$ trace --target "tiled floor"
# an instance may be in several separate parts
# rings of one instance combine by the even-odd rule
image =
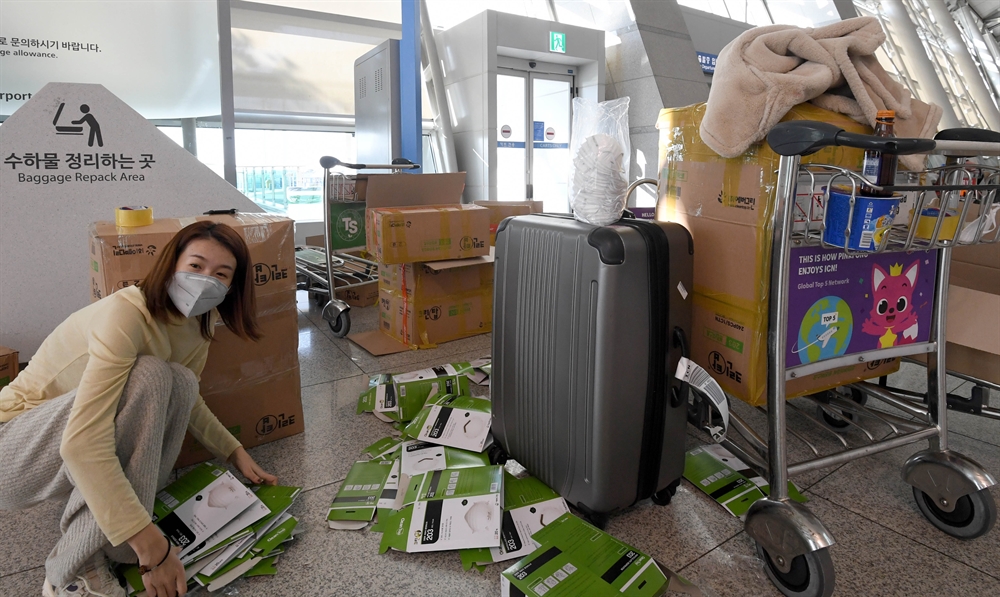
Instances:
[[[232,595],[254,596],[498,596],[501,565],[489,566],[484,573],[464,572],[455,553],[378,555],[378,534],[329,530],[324,523],[326,508],[361,448],[386,435],[391,428],[368,415],[355,415],[356,400],[370,373],[412,370],[430,364],[481,357],[490,353],[489,335],[450,343],[435,349],[374,358],[347,340],[334,338],[319,313],[302,297],[299,321],[305,433],[253,449],[253,456],[284,483],[303,486],[306,490],[293,509],[305,531],[280,561],[278,577],[240,581]],[[1000,529],[972,542],[957,541],[936,530],[918,513],[909,487],[900,479],[900,468],[906,457],[921,448],[909,446],[795,479],[810,499],[809,507],[827,526],[838,541],[831,551],[837,574],[836,596],[935,596],[1000,595]],[[670,506],[661,507],[645,502],[611,520],[607,531],[651,554],[714,597],[779,596],[767,578],[741,523],[685,481]],[[47,503],[26,511],[0,513],[0,597],[38,596],[45,557],[58,536],[59,504]],[[995,475],[1000,475],[1000,424],[967,415],[952,415],[951,447],[975,459]],[[800,412],[789,408],[789,426],[825,453],[840,445],[836,437],[818,428]],[[914,389],[923,389],[922,368],[906,365],[890,381]],[[374,309],[352,310],[354,330],[373,329],[378,319]],[[765,415],[737,401],[732,408],[763,434]],[[812,452],[803,442],[790,439],[791,460],[806,458]],[[686,439],[690,448],[708,439],[691,428]],[[948,386],[959,394],[969,393],[969,386],[956,380]],[[855,446],[863,436],[856,428],[844,435]]]

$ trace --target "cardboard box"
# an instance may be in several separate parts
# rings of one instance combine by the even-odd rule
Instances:
[[[662,110],[657,123],[660,134],[660,179],[657,212],[658,220],[677,221],[689,229],[695,242],[695,291],[745,309],[752,309],[762,305],[766,313],[769,290],[770,250],[774,216],[774,196],[779,158],[765,143],[755,144],[740,158],[726,159],[713,152],[700,140],[699,129],[706,104],[697,105]],[[871,129],[844,116],[805,103],[792,109],[782,120],[819,120],[832,123],[850,132],[871,133]],[[863,151],[844,147],[829,147],[802,159],[806,163],[825,163],[858,170],[863,162]]]
[[[431,347],[440,343],[489,332],[492,327],[492,287],[484,291],[448,295],[433,299],[423,300],[418,297],[408,300],[390,291],[380,289],[379,310],[379,325],[382,332],[406,347]],[[367,349],[366,344],[360,344]]]
[[[754,405],[766,403],[767,323],[770,293],[770,260],[774,215],[774,194],[779,157],[764,143],[756,144],[741,157],[727,160],[716,154],[700,140],[699,129],[706,105],[662,110],[657,125],[660,132],[660,172],[657,219],[680,222],[691,232],[695,245],[693,360],[710,372],[728,392]],[[908,267],[916,257],[886,255],[851,259],[841,251],[800,249],[793,252],[788,319],[788,366],[876,348],[880,343],[914,341],[883,332],[877,336],[862,331],[873,310],[871,286],[876,261],[886,273],[902,274],[891,266]],[[838,368],[787,383],[787,396],[793,397],[896,371],[898,360]],[[832,123],[850,132],[871,133],[871,129],[841,115],[805,104],[793,108],[782,120],[819,120]],[[825,163],[858,170],[863,160],[863,151],[832,146],[802,159],[808,163]],[[912,302],[919,302],[915,341],[925,341],[930,324],[930,300],[933,284]],[[845,326],[828,341],[805,347],[816,339],[809,333],[829,331],[839,312],[852,319],[850,333]],[[925,287],[933,277],[935,261],[933,254],[918,268]],[[811,314],[820,316],[818,327],[804,324]],[[824,311],[822,301],[829,297],[837,300]],[[803,344],[798,340],[802,333],[809,340]]]
[[[450,205],[402,207],[398,208],[369,208],[368,213],[368,225],[373,234],[369,234],[367,250],[375,255],[377,262],[391,264],[458,259],[480,256],[489,254],[489,210],[478,205]]]
[[[118,228],[108,221],[91,224],[91,276],[93,301],[135,284],[145,277],[162,249],[179,230],[195,221],[208,220],[224,223],[234,228],[247,243],[253,265],[258,320],[264,337],[257,343],[237,337],[222,324],[217,326],[207,362],[200,381],[201,394],[212,412],[247,448],[303,431],[298,360],[298,313],[296,301],[293,221],[287,218],[263,214],[239,214],[178,219],[158,219],[150,226],[135,228]],[[188,436],[175,466],[180,467],[209,459],[213,455]],[[261,431],[254,432],[259,422]]]
[[[952,256],[948,303],[946,358],[946,369],[1000,385],[1000,243],[954,248]]]
[[[304,432],[304,424],[301,400],[300,372],[297,366],[292,369],[276,373],[250,384],[223,389],[202,396],[212,411],[246,449]],[[188,434],[174,468],[179,468],[213,458],[212,454]]]
[[[484,207],[490,210],[490,245],[495,247],[496,233],[499,225],[505,218],[534,213],[542,213],[544,210],[544,202],[540,201],[475,201],[474,204]]]
[[[695,293],[693,304],[691,353],[693,360],[711,373],[725,391],[755,406],[766,404],[767,356],[767,316],[754,311],[743,310]],[[786,382],[786,397],[792,398],[834,388],[845,384],[890,374],[898,370],[900,364],[896,358],[855,364],[809,375]],[[789,362],[789,366],[798,365],[799,361]]]
[[[345,302],[352,307],[362,308],[376,305],[378,303],[379,289],[379,284],[378,280],[372,280],[350,288],[340,288],[335,290],[335,297]]]
[[[241,339],[221,324],[216,327],[205,368],[201,376],[200,387],[203,396],[227,389],[252,385],[279,372],[287,371],[298,367],[298,313],[295,292],[287,292],[258,298],[257,318],[263,337],[259,342]]]
[[[0,388],[4,387],[14,380],[19,372],[19,365],[18,360],[19,352],[6,347],[0,346]]]
[[[284,217],[253,213],[177,219],[158,219],[150,226],[127,228],[116,227],[113,222],[96,222],[90,226],[91,278],[91,300],[95,301],[116,291],[136,284],[144,278],[165,245],[184,227],[196,221],[208,220],[227,224],[235,229],[245,240],[249,248],[253,267],[252,274],[258,296],[295,289],[294,229],[292,220]]]
[[[379,264],[379,288],[407,298],[424,301],[441,299],[454,294],[461,294],[479,291],[492,292],[494,272],[494,260],[492,253],[487,256],[468,259],[406,264]]]
[[[465,184],[465,173],[448,173],[444,174],[371,174],[366,177],[364,199],[367,205],[366,220],[366,247],[375,260],[385,263],[404,263],[468,257],[485,254],[485,239],[488,233],[488,213],[442,216],[432,212],[421,217],[420,225],[431,224],[431,229],[421,231],[413,230],[417,235],[409,239],[404,232],[396,232],[397,238],[391,238],[382,231],[381,236],[374,224],[374,210],[393,208],[460,206]],[[462,240],[464,236],[471,236],[465,245],[472,245],[471,237],[477,237],[483,246],[473,251],[462,251]],[[476,229],[463,231],[455,227],[442,230],[442,224],[448,226],[452,217],[457,219],[456,226],[467,220]],[[377,249],[381,242],[398,243],[395,247],[388,247],[389,252],[380,256]],[[436,241],[433,245],[423,246],[424,241]],[[420,227],[411,221],[411,229]],[[405,229],[405,217],[401,225]],[[410,241],[404,246],[398,245]]]

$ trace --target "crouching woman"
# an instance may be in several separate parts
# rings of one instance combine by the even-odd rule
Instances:
[[[110,562],[139,563],[150,597],[172,597],[186,593],[185,571],[173,546],[150,520],[155,494],[166,485],[187,430],[217,457],[229,460],[250,482],[275,484],[277,479],[260,468],[205,404],[199,393],[199,378],[207,360],[214,328],[219,319],[236,335],[258,341],[259,337],[248,249],[240,236],[225,224],[199,222],[183,228],[162,251],[149,276],[137,286],[124,289],[72,314],[48,336],[23,372],[0,392],[0,510],[23,509],[52,498],[68,499],[60,524],[62,535],[46,560],[45,596],[126,595],[109,570]]]

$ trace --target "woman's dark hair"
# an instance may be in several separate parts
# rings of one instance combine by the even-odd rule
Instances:
[[[179,257],[192,241],[202,239],[214,240],[230,251],[237,261],[226,299],[217,307],[223,322],[233,333],[242,338],[257,341],[261,335],[256,319],[256,305],[254,287],[249,271],[250,261],[249,251],[244,241],[235,230],[225,224],[208,221],[200,221],[183,228],[166,245],[149,274],[139,285],[145,297],[147,309],[154,319],[169,323],[171,316],[183,317],[170,299],[167,291],[175,273]],[[200,315],[201,336],[211,340],[210,313]]]

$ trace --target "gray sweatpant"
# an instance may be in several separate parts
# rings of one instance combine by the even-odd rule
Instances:
[[[69,497],[60,524],[62,535],[46,560],[46,577],[55,587],[63,587],[73,581],[84,563],[102,549],[111,560],[124,563],[136,563],[136,555],[127,543],[112,547],[91,513],[68,471],[58,451],[76,393],[72,392],[48,401],[0,426],[0,510],[24,509],[49,499]],[[183,366],[147,356],[137,358],[122,394],[115,419],[116,451],[124,472],[143,506],[151,513],[157,491],[165,486],[180,450],[192,409],[198,396],[198,383],[193,373]]]

